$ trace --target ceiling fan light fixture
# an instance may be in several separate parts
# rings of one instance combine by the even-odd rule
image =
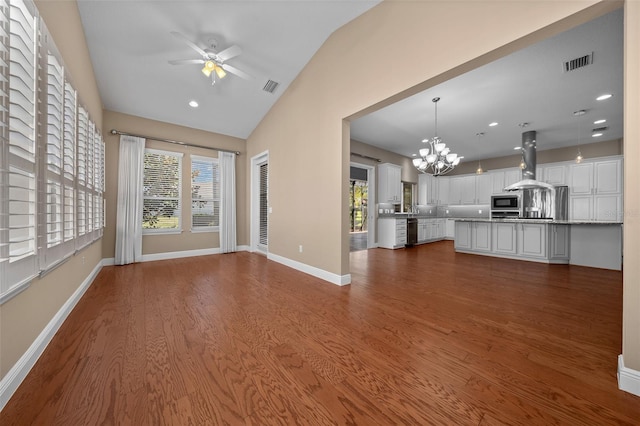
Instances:
[[[217,65],[214,65],[217,76],[221,79],[225,77],[227,73],[225,72],[223,68]]]
[[[214,62],[209,60],[205,62],[204,66],[201,71],[206,77],[210,77],[212,72],[215,70],[216,66]]]

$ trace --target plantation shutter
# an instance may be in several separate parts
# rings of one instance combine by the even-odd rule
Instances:
[[[268,245],[268,163],[260,165],[259,199],[259,244],[266,246]]]
[[[21,0],[12,0],[10,5],[9,70],[9,175],[8,179],[9,187],[9,262],[6,282],[18,287],[37,275],[37,258],[36,239],[37,233],[36,190],[36,118],[35,114],[36,102],[36,24],[33,4],[28,6]]]
[[[181,231],[181,200],[180,196],[181,182],[181,153],[154,150],[146,148],[144,160],[143,197],[143,233]]]
[[[220,188],[219,167],[216,159],[191,155],[191,161],[192,169],[191,173],[192,213],[192,230],[208,230],[219,226]]]
[[[4,294],[9,288],[10,282],[8,281],[7,272],[9,261],[9,189],[8,185],[9,179],[9,134],[7,124],[9,120],[8,112],[9,108],[9,72],[8,67],[9,61],[9,49],[7,37],[2,37],[0,40],[0,295]],[[0,33],[9,34],[9,9],[7,1],[0,0]]]
[[[47,152],[46,189],[47,193],[46,214],[46,247],[52,247],[62,242],[62,179],[63,101],[63,72],[61,66],[53,55],[48,53],[47,78]]]
[[[77,225],[77,248],[83,246],[88,239],[86,235],[88,231],[86,217],[87,212],[86,203],[87,187],[86,189],[87,173],[87,144],[88,116],[87,112],[82,106],[78,107],[77,140],[77,189],[76,223]]]
[[[76,163],[76,92],[68,82],[65,82],[64,91],[64,122],[63,145],[63,161],[64,205],[64,242],[72,241],[76,237],[75,228],[75,187]]]

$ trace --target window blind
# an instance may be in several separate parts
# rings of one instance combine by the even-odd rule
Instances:
[[[182,153],[146,149],[144,159],[143,196],[143,232],[147,233],[154,232],[170,232],[181,231],[181,165]]]
[[[76,104],[76,92],[73,88],[70,83],[65,81],[64,90],[64,98],[63,153],[64,211],[64,242],[72,241],[75,237],[75,187],[76,165],[76,115],[77,111]]]
[[[260,165],[259,199],[259,244],[266,246],[268,245],[268,163]]]
[[[33,5],[28,6],[21,0],[12,0],[10,4],[9,35],[9,174],[8,182],[9,192],[9,261],[7,276],[9,284],[19,285],[32,278],[37,274],[36,243],[37,228],[36,195],[36,65],[36,24]]]
[[[76,147],[77,163],[76,174],[77,172],[77,206],[76,211],[77,237],[81,247],[88,239],[85,236],[87,232],[87,227],[86,216],[87,212],[86,203],[86,180],[87,158],[87,144],[88,116],[87,111],[81,106],[78,107],[77,128],[77,143]]]
[[[220,191],[220,180],[218,163],[217,159],[192,155],[191,158],[191,188],[192,210],[192,230],[211,230],[219,227]]]
[[[47,200],[46,207],[46,247],[50,248],[62,243],[63,220],[62,151],[63,129],[63,101],[64,97],[63,70],[57,59],[50,52],[47,57],[48,62],[47,67],[47,135],[46,196]]]
[[[9,52],[8,37],[0,37],[0,295],[8,291],[11,285],[7,277],[9,257],[9,214],[8,210],[9,196],[9,134],[7,124],[9,120],[8,112],[9,110],[9,73],[8,64],[10,63]],[[4,0],[0,0],[0,31],[5,35],[9,33],[9,10],[8,1]]]

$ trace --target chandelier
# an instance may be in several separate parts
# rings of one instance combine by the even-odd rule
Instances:
[[[437,103],[440,99],[438,96],[432,99],[435,105],[435,134],[433,138],[429,139],[423,139],[422,142],[428,146],[419,150],[419,158],[413,159],[413,164],[419,172],[436,176],[443,175],[454,169],[460,162],[463,157],[451,152],[449,147],[437,136]]]

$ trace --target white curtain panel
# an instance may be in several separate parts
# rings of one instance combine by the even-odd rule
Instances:
[[[235,167],[236,155],[233,153],[219,151],[220,181],[220,186],[221,190],[220,197],[220,248],[222,253],[228,253],[237,251],[236,226],[236,188]]]
[[[143,177],[145,142],[144,138],[122,135],[120,138],[117,207],[116,234],[115,265],[123,265],[141,261],[142,255],[142,223],[143,201]]]

